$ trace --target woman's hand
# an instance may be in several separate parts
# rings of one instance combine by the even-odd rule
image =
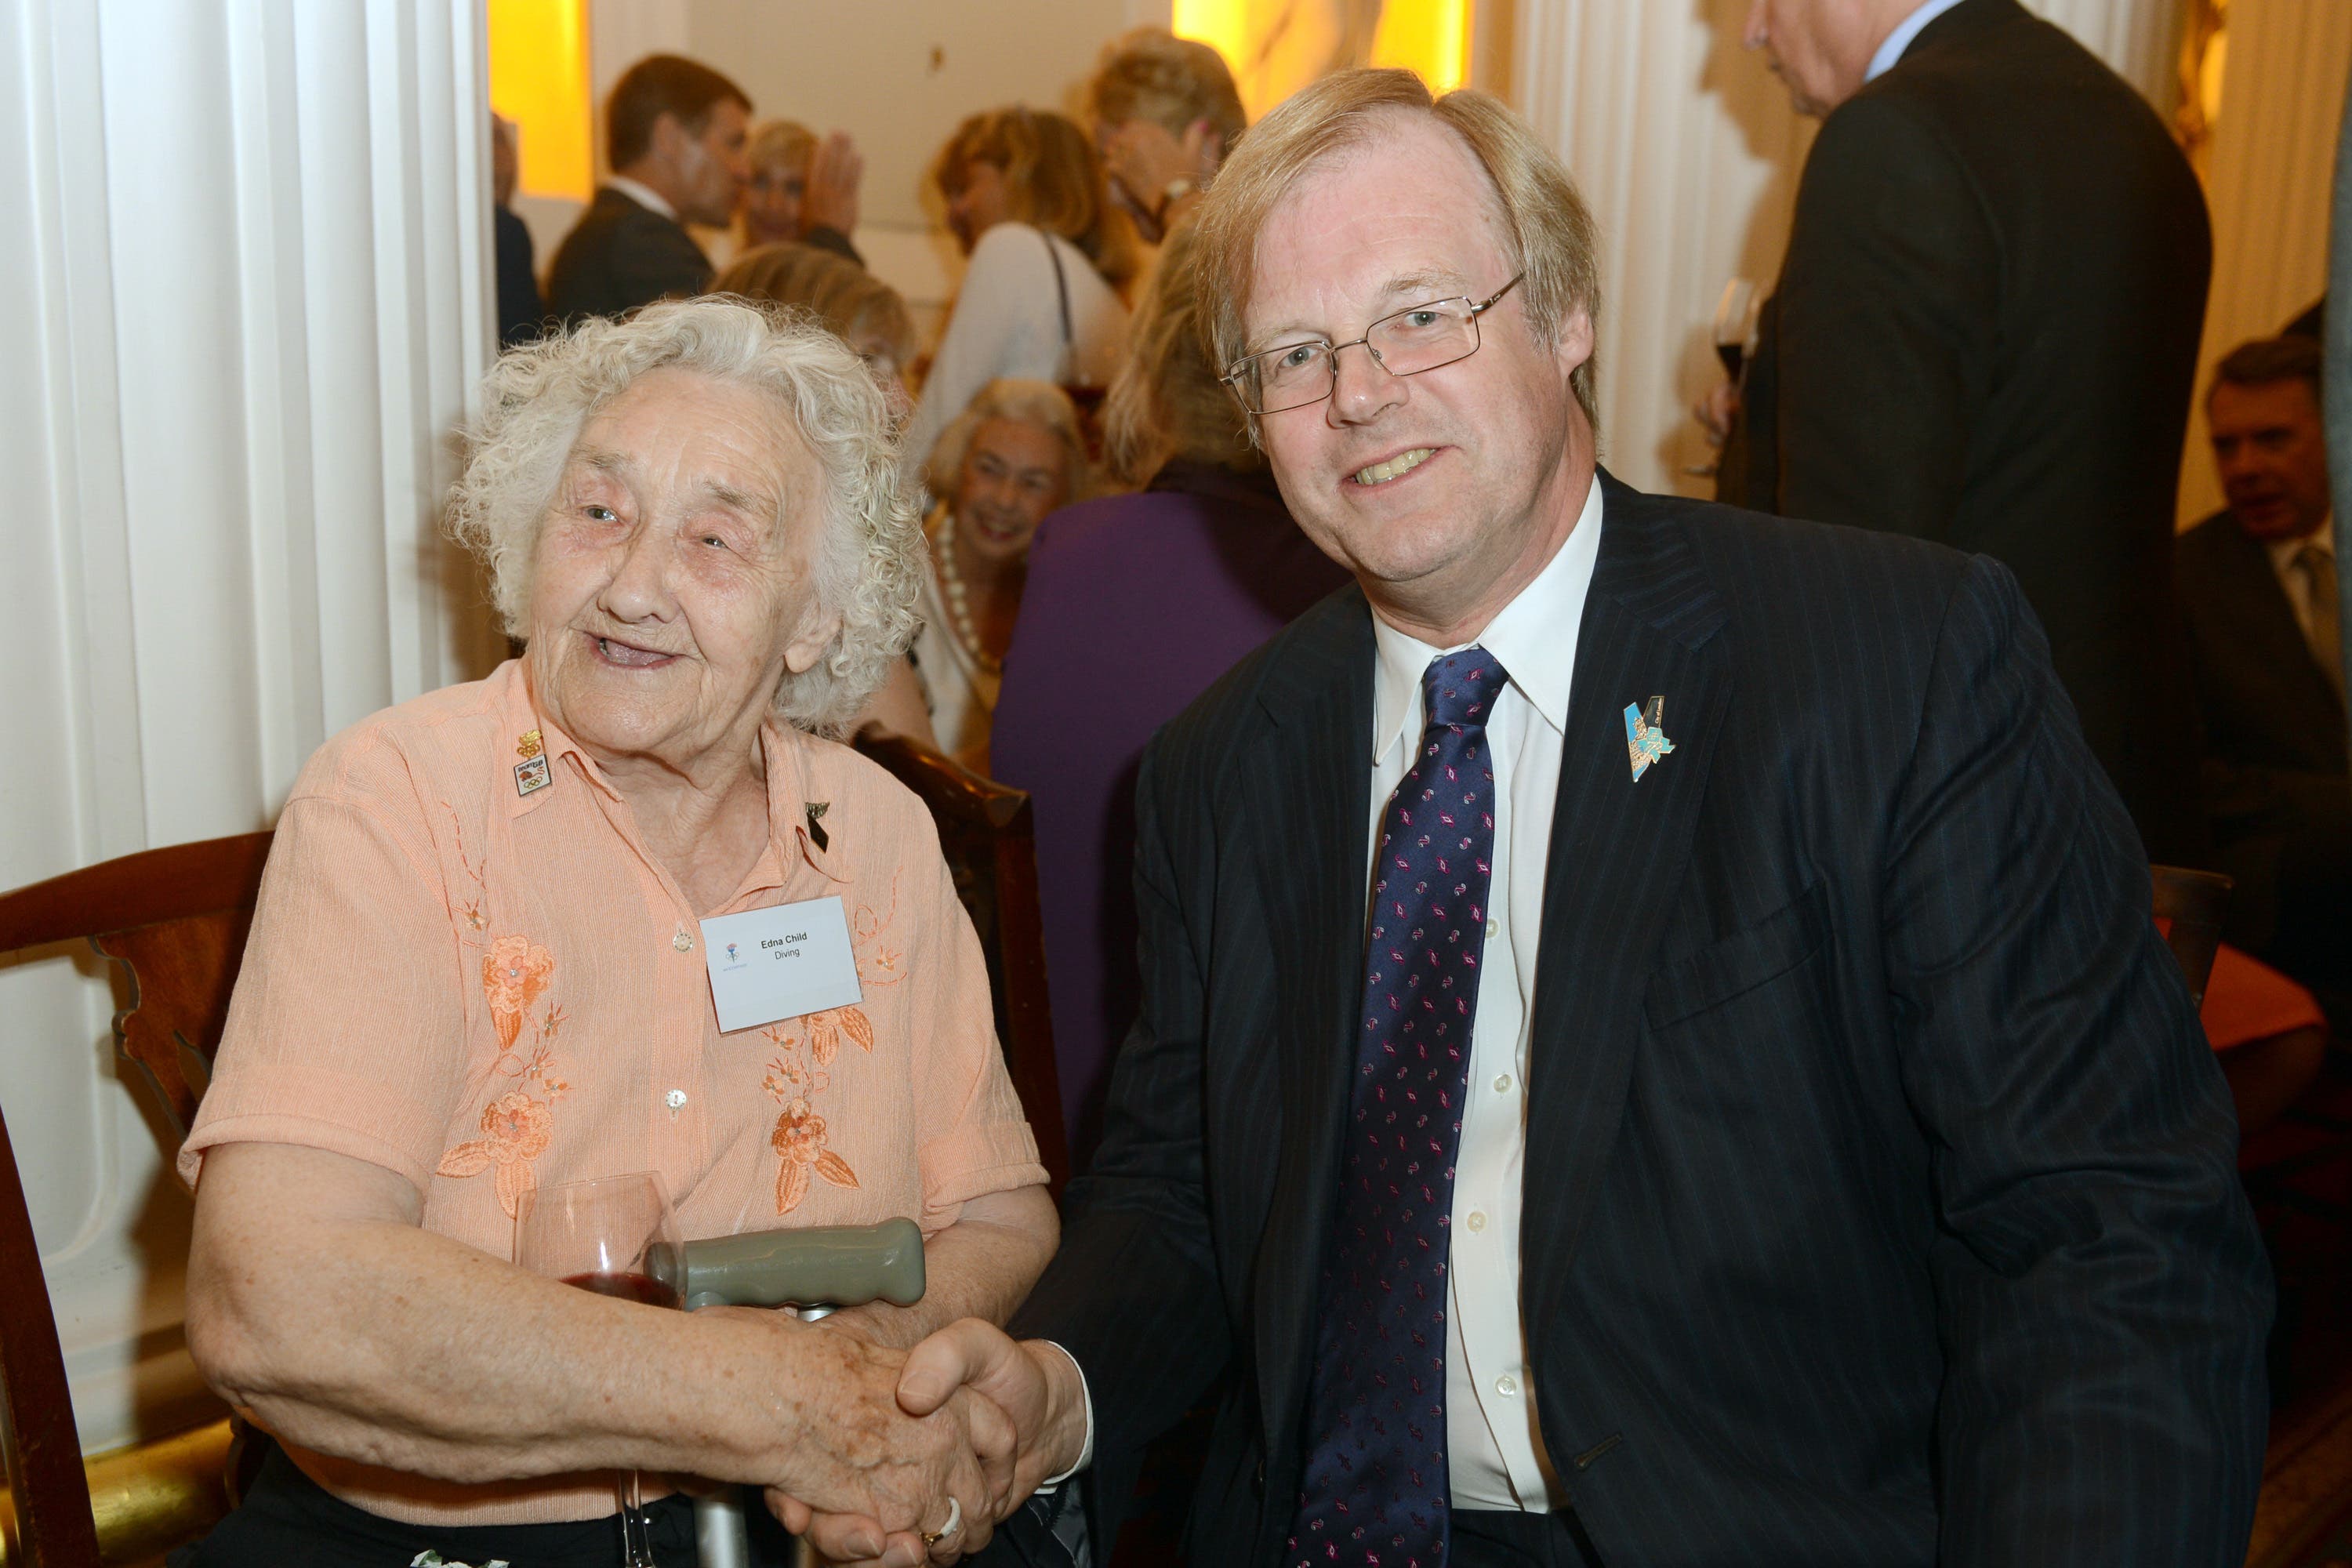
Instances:
[[[1153,230],[1155,238],[1174,219],[1179,202],[1190,202],[1204,187],[1218,166],[1222,141],[1204,120],[1187,125],[1181,140],[1155,123],[1136,118],[1121,123],[1111,132],[1104,146],[1105,163],[1113,185],[1131,212]],[[1176,201],[1166,200],[1166,189],[1179,179],[1192,182],[1193,190]]]
[[[1016,1486],[1017,1431],[1004,1411],[975,1389],[959,1387],[919,1416],[908,1415],[897,1394],[906,1353],[841,1334],[810,1336],[828,1342],[828,1351],[804,1363],[822,1368],[801,1390],[800,1425],[817,1438],[790,1458],[796,1475],[765,1489],[770,1510],[795,1534],[818,1527],[817,1545],[830,1560],[915,1568],[926,1563],[949,1563],[988,1544],[995,1524],[1010,1508]],[[952,1520],[957,1526],[932,1547],[921,1536],[941,1531]]]
[[[802,233],[819,227],[830,228],[848,238],[855,231],[859,218],[859,194],[865,160],[847,135],[837,132],[827,135],[812,154],[803,201]]]

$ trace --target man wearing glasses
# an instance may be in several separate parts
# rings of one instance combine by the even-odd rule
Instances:
[[[1001,1402],[1023,1436],[1015,1490],[1094,1458],[1097,1482],[1215,1389],[1219,1404],[1187,1538],[1197,1568],[1497,1568],[1501,1565],[2233,1563],[2242,1559],[2263,1449],[2267,1269],[2236,1180],[2231,1106],[2149,911],[2147,879],[2130,820],[2084,745],[2034,621],[2001,567],[1928,545],[1635,493],[1596,469],[1593,228],[1563,169],[1493,100],[1372,70],[1325,79],[1254,128],[1203,204],[1203,317],[1295,518],[1358,582],[1295,622],[1164,731],[1141,765],[1136,872],[1145,1000],[1116,1067],[1106,1139],[1013,1339],[968,1321],[919,1348],[898,1392],[918,1415],[961,1381]],[[909,1554],[854,1521],[822,1521],[821,1540]],[[1121,1499],[1098,1483],[1091,1524],[1106,1544]],[[1016,1521],[992,1552],[1041,1551]]]

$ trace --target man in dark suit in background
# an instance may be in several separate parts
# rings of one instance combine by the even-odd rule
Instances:
[[[2341,667],[2337,577],[2320,403],[2321,347],[2315,339],[2291,335],[2242,345],[2220,364],[2207,401],[2213,449],[2229,505],[2177,541],[2178,583],[2192,637],[2206,739],[2206,779],[2218,867],[2237,879],[2229,911],[2229,937],[2312,986],[2339,1028],[2352,1027],[2352,795]]]
[[[619,315],[661,298],[691,296],[707,289],[712,274],[709,261],[684,225],[719,226],[730,221],[748,169],[745,153],[751,101],[739,87],[715,70],[680,57],[656,55],[635,64],[614,87],[607,108],[608,159],[613,174],[557,250],[548,278],[549,308],[568,322],[593,315]]]
[[[966,1320],[913,1352],[898,1395],[918,1415],[963,1381],[1002,1404],[1021,1433],[1020,1487],[1147,1442],[1225,1380],[1187,1536],[1197,1568],[1769,1565],[2230,1564],[2242,1561],[2263,1448],[2268,1270],[2235,1175],[2231,1108],[2150,910],[2137,836],[2063,700],[2033,616],[2003,567],[1930,544],[1637,493],[1598,471],[1592,404],[1594,232],[1564,168],[1506,108],[1475,91],[1432,100],[1410,72],[1332,75],[1272,110],[1239,146],[1202,207],[1202,316],[1296,521],[1358,580],[1296,621],[1161,731],[1139,770],[1136,867],[1143,1003],[1116,1064],[1105,1141],[1070,1196],[1059,1253],[1006,1334]],[[820,1542],[850,1558],[884,1546],[870,1526],[824,1520]]]
[[[504,117],[492,113],[493,221],[497,328],[501,349],[533,341],[545,330],[547,311],[536,281],[533,245],[528,227],[510,205],[518,184],[520,168],[517,126]]]
[[[2195,865],[2205,859],[2190,677],[2170,580],[2175,496],[2210,273],[2210,237],[2201,193],[2188,163],[2151,107],[2066,33],[2005,0],[1754,0],[1747,42],[1768,50],[1801,112],[1824,117],[1801,178],[1789,247],[1720,470],[1717,499],[1788,516],[1897,531],[1991,555],[2011,568],[2050,636],[2054,662],[2095,752],[2122,792],[2153,859]]]

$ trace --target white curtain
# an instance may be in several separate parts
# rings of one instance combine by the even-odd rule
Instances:
[[[18,886],[117,855],[267,826],[305,755],[328,735],[375,709],[486,668],[499,648],[471,574],[439,541],[437,500],[453,474],[449,437],[491,349],[482,0],[16,0],[0,31],[0,87],[16,108],[0,167],[0,469],[9,479],[0,570],[11,601],[16,669],[0,696],[0,888]],[[128,1089],[111,1078],[109,985],[87,956],[57,952],[0,964],[0,1090],[63,1327],[86,1447],[110,1447],[194,1386],[176,1336],[186,1207]]]

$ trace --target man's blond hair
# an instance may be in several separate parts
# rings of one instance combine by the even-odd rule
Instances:
[[[1246,353],[1245,326],[1258,241],[1267,223],[1298,181],[1320,161],[1366,144],[1400,116],[1430,115],[1461,139],[1486,172],[1512,270],[1526,274],[1515,294],[1539,337],[1555,342],[1575,312],[1598,315],[1597,227],[1563,165],[1506,106],[1487,94],[1463,89],[1434,99],[1418,77],[1407,70],[1365,68],[1335,73],[1301,90],[1259,121],[1224,164],[1201,210],[1200,311],[1216,364],[1227,367]],[[1596,353],[1571,374],[1571,389],[1597,432]]]

